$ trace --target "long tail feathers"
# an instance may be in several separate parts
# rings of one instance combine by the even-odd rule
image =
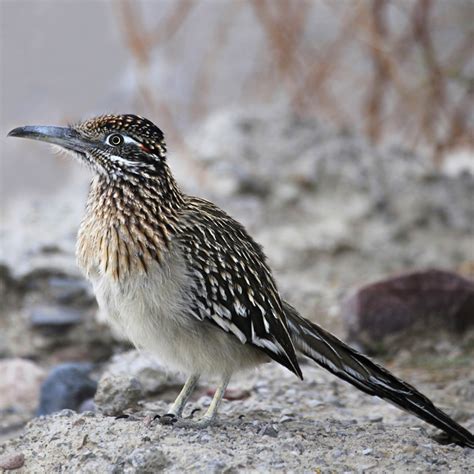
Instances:
[[[453,420],[445,413],[436,407],[429,399],[407,383],[397,378],[387,370],[373,362],[367,357],[353,349],[328,332],[300,316],[290,304],[284,303],[290,332],[297,350],[340,378],[350,383],[365,393],[382,398],[393,403],[399,407],[412,413],[427,422],[437,427],[445,432],[460,445],[474,448],[474,435]]]

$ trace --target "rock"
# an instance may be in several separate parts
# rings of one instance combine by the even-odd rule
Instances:
[[[92,369],[91,364],[81,363],[66,363],[56,367],[51,371],[41,387],[40,404],[36,415],[45,415],[66,409],[78,411],[84,401],[94,396],[97,388],[97,382],[91,379],[89,375]]]
[[[46,375],[45,371],[33,362],[23,359],[16,358],[12,359],[6,359],[0,360],[0,409],[13,408],[20,410],[33,411],[37,406],[40,390],[40,386]]]
[[[379,415],[375,414],[376,415],[371,415],[368,417],[369,421],[375,423],[383,421],[383,417]]]
[[[257,196],[266,197],[278,192],[282,184],[295,183],[300,191],[331,183],[342,184],[347,187],[370,190],[378,200],[383,200],[388,191],[387,184],[398,186],[405,181],[407,176],[418,177],[424,175],[426,168],[424,161],[419,157],[415,160],[403,150],[394,147],[381,156],[361,137],[344,130],[329,126],[314,118],[302,118],[275,108],[249,109],[236,108],[217,113],[207,119],[188,140],[196,156],[218,179],[209,185],[218,192],[222,190],[219,181],[233,180],[236,184],[223,189],[232,193],[251,193]],[[385,166],[397,167],[396,172],[385,177]],[[392,154],[398,158],[394,164]]]
[[[97,413],[93,416],[89,413],[80,414],[67,410],[44,417],[37,417],[27,424],[21,435],[0,444],[0,455],[19,452],[25,455],[25,472],[58,472],[66,466],[69,472],[95,472],[99,473],[144,472],[226,472],[313,472],[319,466],[323,471],[360,472],[360,466],[373,459],[377,460],[376,472],[392,472],[396,455],[409,459],[409,472],[432,472],[432,459],[445,460],[442,472],[472,472],[472,450],[440,445],[426,436],[427,425],[413,417],[400,412],[400,418],[393,419],[394,410],[392,406],[354,389],[343,382],[338,382],[340,388],[338,397],[364,420],[376,413],[384,418],[380,423],[351,423],[354,413],[347,413],[328,402],[315,409],[308,404],[317,391],[319,397],[326,400],[332,396],[331,382],[333,375],[316,367],[305,366],[305,377],[308,382],[318,376],[322,382],[315,387],[306,382],[298,382],[290,372],[275,364],[266,364],[259,370],[258,378],[269,390],[268,394],[242,400],[238,403],[223,402],[216,426],[203,430],[165,426],[158,423],[146,424],[145,419],[155,408],[139,406],[135,416],[124,419],[117,419]],[[254,386],[256,373],[242,373],[234,385],[240,387]],[[446,406],[452,406],[457,397],[450,396],[450,379],[447,387],[440,387],[440,398],[444,400]],[[277,422],[284,409],[294,410],[294,419],[283,424]],[[472,430],[472,400],[463,403],[469,415],[463,424]],[[298,385],[293,401],[289,407],[286,392]],[[372,453],[362,454],[365,449],[374,449]],[[406,452],[414,446],[420,451]]]
[[[13,306],[18,296],[17,293],[19,293],[20,289],[18,284],[11,274],[9,267],[5,265],[0,263],[0,300],[2,303],[2,307],[4,311],[8,306]]]
[[[183,377],[168,372],[151,356],[145,353],[135,350],[129,351],[115,355],[105,370],[105,373],[113,376],[128,377],[133,377],[139,381],[143,390],[144,394],[149,395],[158,393],[171,386],[180,385],[184,383]]]
[[[79,324],[82,320],[82,316],[81,312],[65,307],[36,307],[31,310],[30,317],[30,323],[33,328],[39,329],[45,331],[52,331],[61,332],[75,325]]]
[[[90,413],[94,413],[96,410],[96,408],[93,397],[88,399],[84,400],[79,407],[78,410],[79,413],[83,413],[87,412]]]
[[[47,365],[55,365],[64,361],[102,361],[109,358],[114,349],[112,336],[110,330],[95,319],[97,305],[89,290],[85,280],[68,273],[46,267],[33,269],[20,277],[14,277],[13,272],[6,267],[0,265],[0,343],[0,357],[14,357],[39,359]],[[1,291],[5,291],[4,299]]]
[[[51,293],[53,293],[55,300],[64,305],[79,304],[91,304],[91,292],[88,283],[83,279],[75,278],[71,276],[66,276],[62,275],[61,277],[57,276],[53,276],[49,278],[48,283]]]
[[[117,468],[119,468],[117,472],[123,473],[144,474],[151,474],[162,471],[169,463],[169,462],[164,453],[158,447],[152,446],[154,447],[141,448],[137,448],[125,458],[124,462],[118,463]]]
[[[83,278],[73,273],[69,273],[45,266],[33,269],[19,278],[18,283],[24,293],[37,293],[41,295],[43,300],[58,306],[69,307],[73,307],[77,309],[86,309],[95,306],[95,301],[92,290],[88,282]]]
[[[269,436],[274,438],[278,437],[278,431],[275,426],[269,423],[265,425],[259,430],[259,434],[263,436]]]
[[[13,470],[21,468],[24,464],[25,458],[22,453],[15,453],[0,457],[0,469],[7,470]]]
[[[105,415],[110,416],[114,416],[121,415],[126,409],[134,409],[138,401],[144,398],[144,390],[142,385],[138,379],[130,376],[118,375],[114,375],[106,373],[100,379],[94,399],[95,404],[98,410]]]
[[[363,345],[366,350],[377,351],[383,346],[385,339],[394,335],[400,336],[421,331],[423,338],[439,334],[440,330],[459,334],[474,326],[474,282],[451,272],[433,269],[400,275],[380,281],[361,288],[354,294],[346,299],[342,305],[341,314],[348,330],[349,339]]]

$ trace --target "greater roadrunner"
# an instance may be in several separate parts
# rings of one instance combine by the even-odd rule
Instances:
[[[262,249],[248,234],[244,227],[211,202],[184,194],[176,183],[166,161],[166,147],[162,131],[148,120],[134,115],[105,115],[65,128],[45,126],[26,126],[13,129],[8,136],[34,139],[59,145],[94,171],[84,219],[80,227],[77,245],[78,263],[94,287],[99,306],[111,323],[128,336],[135,345],[156,355],[167,365],[190,375],[162,423],[191,424],[180,417],[201,374],[216,375],[222,378],[207,412],[194,426],[208,426],[214,419],[230,378],[234,372],[251,368],[273,359],[303,379],[296,353],[304,355],[362,391],[389,401],[444,431],[458,444],[474,448],[474,436],[448,416],[417,390],[315,324],[301,317],[293,307],[281,298]]]

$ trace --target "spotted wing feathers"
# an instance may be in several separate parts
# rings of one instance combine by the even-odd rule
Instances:
[[[227,332],[232,334],[244,344],[252,344],[302,378],[302,374],[297,361],[294,347],[289,334],[281,300],[270,271],[265,262],[265,257],[260,246],[253,241],[242,226],[221,210],[211,203],[197,198],[190,198],[185,226],[182,230],[180,240],[185,253],[188,269],[193,280],[192,313],[198,319],[211,322]]]

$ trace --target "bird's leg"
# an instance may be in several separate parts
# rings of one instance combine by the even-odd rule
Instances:
[[[215,393],[211,403],[208,409],[201,419],[196,421],[182,418],[178,419],[174,419],[173,426],[179,427],[199,429],[205,428],[211,425],[215,420],[217,413],[219,407],[230,379],[230,375],[225,375],[218,386]]]
[[[215,421],[219,407],[223,398],[224,394],[230,380],[230,375],[225,374],[223,377],[215,392],[214,396],[208,409],[201,419],[195,422],[194,426],[200,428],[205,428],[211,425]]]
[[[226,390],[228,384],[230,380],[230,375],[224,375],[215,392],[214,396],[208,409],[201,419],[196,421],[184,419],[181,418],[182,412],[186,403],[189,399],[200,376],[195,374],[190,376],[187,380],[180,393],[167,414],[162,416],[160,419],[160,423],[166,425],[172,424],[178,427],[201,428],[205,428],[211,425],[214,421],[217,415],[218,410]]]
[[[191,374],[186,381],[181,391],[174,402],[170,408],[169,413],[173,414],[178,417],[182,416],[183,409],[191,396],[195,388],[200,376],[199,374]]]
[[[171,424],[175,422],[177,418],[181,417],[186,404],[187,403],[195,388],[200,376],[199,374],[191,374],[188,378],[179,394],[171,406],[166,415],[163,415],[160,419],[161,424]]]

